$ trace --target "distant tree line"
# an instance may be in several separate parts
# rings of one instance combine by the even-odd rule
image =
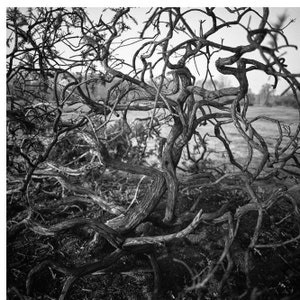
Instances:
[[[280,94],[275,94],[275,90],[273,88],[272,84],[265,83],[261,88],[258,94],[255,94],[249,87],[248,92],[249,106],[266,106],[270,107],[277,106],[285,106],[290,107],[297,108],[297,102],[294,101],[294,96],[292,92],[288,89],[284,91]],[[230,79],[226,77],[221,76],[216,79],[212,79],[205,82],[205,87],[211,89],[211,90],[216,89],[220,89],[225,87],[231,85]],[[202,86],[203,84],[203,80],[198,80],[195,85]],[[300,92],[297,92],[299,98]]]
[[[250,88],[248,92],[249,101],[249,105],[262,106],[266,106],[270,107],[277,106],[285,106],[290,107],[297,108],[297,103],[292,99],[294,99],[294,95],[289,91],[285,91],[282,93],[278,95],[276,95],[271,84],[265,83],[261,88],[258,94],[254,94]],[[297,94],[298,94],[299,97],[299,91]]]

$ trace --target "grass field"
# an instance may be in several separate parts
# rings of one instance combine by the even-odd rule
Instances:
[[[249,107],[246,117],[249,121],[258,116],[264,116],[270,118],[277,119],[280,123],[284,136],[285,134],[283,125],[289,125],[291,129],[291,134],[295,134],[295,132],[299,123],[299,116],[297,110],[285,107]],[[273,152],[275,144],[280,136],[277,124],[267,119],[259,119],[252,124],[254,128],[265,140],[271,153]],[[247,155],[247,144],[233,124],[223,125],[223,128],[230,142],[230,147],[234,155],[238,160],[243,161]],[[208,144],[212,152],[211,156],[210,158],[223,160],[224,153],[223,150],[225,150],[220,141],[215,138],[211,138]],[[199,129],[202,134],[207,130],[213,136],[212,127],[211,125],[210,128]],[[284,138],[281,145],[281,149],[288,142],[288,138]],[[257,159],[261,154],[257,151],[255,151],[254,155]]]
[[[286,107],[249,107],[246,117],[247,117],[248,121],[252,120],[259,115],[278,120],[283,131],[283,135],[286,136],[288,132],[285,132],[286,125],[290,126],[291,130],[291,135],[294,135],[299,124],[299,115],[297,110]],[[271,154],[274,154],[274,148],[277,141],[280,136],[277,124],[268,119],[259,119],[252,124],[254,128],[265,140]],[[225,126],[223,128],[230,142],[230,147],[235,158],[242,163],[244,162],[247,156],[247,143],[240,134],[232,123]],[[215,138],[210,138],[209,145],[213,152],[210,158],[216,160],[224,160],[224,153],[221,149],[225,150],[220,141]],[[254,151],[253,168],[262,155],[258,151]],[[281,149],[287,145],[289,139],[285,136],[282,141],[280,148]]]
[[[278,120],[283,131],[283,135],[287,135],[285,129],[287,125],[291,130],[290,135],[294,135],[300,122],[300,119],[298,110],[294,108],[282,106],[269,107],[259,106],[249,106],[246,116],[247,120],[250,121],[259,116],[267,117],[255,121],[252,125],[257,132],[264,138],[268,146],[270,153],[274,155],[274,147],[280,135],[277,124],[269,119],[270,118]],[[228,163],[229,161],[226,151],[222,143],[214,135],[214,128],[209,122],[206,126],[198,127],[197,130],[202,136],[209,135],[205,140],[207,145],[207,152],[204,158],[219,164]],[[247,148],[247,144],[233,124],[223,125],[223,129],[230,143],[230,148],[235,159],[242,164],[247,160],[248,149]],[[129,123],[133,122],[135,118],[143,119],[144,118],[151,117],[152,111],[147,112],[141,111],[129,111],[127,115]],[[259,151],[254,150],[253,157],[250,167],[256,167],[262,155]],[[166,126],[161,127],[161,136],[166,137],[172,127]],[[156,141],[149,139],[147,144],[148,149],[154,149]],[[284,148],[289,139],[284,137],[280,146],[280,149]],[[195,148],[196,144],[194,140],[192,139],[189,144],[191,151]],[[147,161],[151,164],[156,160],[152,157]],[[202,149],[200,145],[199,150],[201,154]],[[66,114],[67,119],[70,114]]]
[[[299,124],[300,120],[298,111],[293,108],[280,106],[272,107],[264,107],[252,106],[248,108],[246,116],[249,122],[258,116],[262,116],[278,120],[283,131],[283,135],[288,135],[285,130],[286,126],[289,126],[291,130],[290,134],[294,135]],[[206,158],[217,163],[229,162],[227,153],[223,145],[218,139],[214,137],[214,132],[213,127],[210,123],[197,129],[199,133],[203,136],[206,134],[210,135],[206,139],[208,151],[207,152]],[[231,123],[223,126],[225,132],[230,143],[230,148],[236,160],[242,164],[244,163],[247,157],[247,144],[233,124]],[[255,121],[252,125],[255,129],[265,140],[268,146],[270,153],[274,155],[274,147],[280,135],[277,124],[269,119],[264,118]],[[133,121],[135,117],[142,118],[151,116],[151,112],[131,112],[129,115],[129,122]],[[255,167],[259,161],[262,154],[258,151],[254,151],[253,155],[253,159],[250,167]],[[171,127],[165,126],[162,129],[161,134],[163,137],[167,137]],[[288,141],[288,137],[284,137],[279,149],[283,149]],[[192,140],[190,142],[190,148],[193,149],[196,143]],[[154,147],[153,143],[149,142],[148,148]]]

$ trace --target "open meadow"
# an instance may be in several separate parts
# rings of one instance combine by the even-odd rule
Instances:
[[[287,134],[293,135],[295,134],[300,121],[299,112],[294,108],[282,106],[267,107],[263,106],[250,106],[247,111],[246,118],[250,121],[260,117],[252,123],[254,128],[265,140],[272,156],[272,153],[274,155],[274,148],[280,136],[278,124],[280,124],[283,138],[279,150],[285,147],[288,141]],[[206,134],[207,136],[205,140],[207,149],[204,159],[214,163],[214,165],[221,165],[229,163],[229,159],[226,150],[219,139],[215,137],[213,124],[208,123],[204,126],[198,127],[197,130],[203,138]],[[246,161],[248,152],[247,144],[236,128],[233,123],[222,125],[225,134],[229,141],[230,148],[235,159],[242,164]],[[134,121],[136,117],[140,119],[147,118],[151,118],[151,112],[131,112],[127,114],[129,123]],[[189,147],[190,151],[196,149],[195,154],[199,158],[203,150],[199,142],[192,139],[189,143]],[[253,154],[253,158],[250,167],[255,168],[262,155],[260,152],[255,150]],[[167,125],[163,125],[161,129],[161,136],[166,138],[170,131],[171,127]],[[148,149],[152,149],[155,148],[154,140],[150,139],[147,145]],[[148,158],[149,163],[153,162],[153,157]],[[274,122],[274,120],[280,121],[278,123]]]

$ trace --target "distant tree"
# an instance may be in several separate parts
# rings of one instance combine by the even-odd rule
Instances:
[[[247,95],[248,97],[249,105],[252,106],[256,104],[257,104],[257,103],[259,99],[258,100],[258,95],[254,94],[250,88],[249,87]]]
[[[259,100],[259,104],[261,105],[268,106],[272,106],[274,103],[274,91],[272,86],[268,83],[267,83],[262,86],[260,91],[258,95]]]
[[[274,101],[275,101],[275,105],[285,106],[290,107],[292,107],[296,109],[298,108],[297,102],[296,104],[294,100],[294,95],[292,93],[288,92],[282,95],[276,95]],[[297,92],[298,98],[299,96],[299,92]]]

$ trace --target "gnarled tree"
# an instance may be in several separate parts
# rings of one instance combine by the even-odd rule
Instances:
[[[32,292],[33,276],[47,265],[67,276],[60,299],[64,299],[74,281],[84,275],[106,269],[126,255],[145,252],[149,257],[155,280],[154,297],[159,297],[160,276],[154,253],[158,250],[154,246],[188,236],[201,224],[228,224],[224,234],[223,252],[213,267],[202,276],[198,275],[185,291],[201,293],[221,265],[227,265],[220,281],[223,285],[231,274],[233,259],[230,255],[241,221],[249,212],[256,211],[254,230],[244,250],[245,293],[253,293],[253,285],[249,276],[250,255],[260,248],[296,243],[300,235],[292,235],[286,240],[262,245],[259,239],[265,214],[281,199],[292,203],[292,208],[285,217],[299,225],[298,203],[293,196],[299,185],[299,122],[293,127],[288,127],[278,120],[265,116],[248,117],[248,74],[254,71],[273,76],[275,90],[278,80],[284,80],[292,91],[299,111],[300,107],[297,93],[300,89],[299,74],[290,73],[280,52],[284,48],[292,47],[283,33],[284,23],[274,27],[268,21],[269,9],[236,8],[232,9],[196,8],[185,9],[168,7],[145,10],[125,8],[99,10],[98,16],[83,8],[37,8],[25,9],[9,8],[7,12],[7,98],[8,198],[13,211],[9,215],[8,241],[16,239],[20,234],[31,230],[37,234],[51,237],[68,230],[91,228],[95,234],[94,247],[104,238],[112,245],[111,250],[104,259],[69,267],[63,266],[52,259],[36,264],[27,275],[27,292]],[[238,193],[239,202],[226,201],[208,212],[201,206],[203,192],[216,189],[228,193]],[[208,142],[212,139],[219,140],[217,152],[224,153],[223,169],[216,164],[208,168],[206,157],[212,150]],[[242,157],[236,155],[226,131],[228,125],[233,125],[246,147]],[[236,86],[206,88],[208,81],[214,83],[213,66],[219,74],[235,78]],[[229,45],[219,37],[237,29],[244,34],[247,43],[236,46]],[[270,144],[265,133],[255,128],[261,119],[277,127],[276,141]],[[40,216],[59,209],[70,210],[64,222],[53,218],[43,221]],[[183,210],[182,196],[196,190],[197,196],[187,211]],[[149,234],[147,226],[165,229],[164,234]],[[203,79],[201,86],[195,84],[200,72]],[[15,210],[19,204],[22,208],[18,215]],[[10,293],[21,294],[15,287]],[[255,26],[250,18],[260,21]],[[278,178],[289,178],[289,182]]]

